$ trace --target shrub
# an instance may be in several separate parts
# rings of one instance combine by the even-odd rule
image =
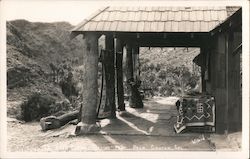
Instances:
[[[34,120],[38,120],[42,117],[50,115],[54,104],[55,104],[55,99],[47,95],[42,95],[39,93],[35,93],[28,97],[28,99],[21,104],[21,119],[27,122],[30,121]]]

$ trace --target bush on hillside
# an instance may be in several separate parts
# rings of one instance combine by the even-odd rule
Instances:
[[[44,117],[52,115],[54,115],[56,116],[64,114],[66,112],[74,110],[80,105],[76,103],[71,104],[69,100],[66,99],[61,101],[57,101],[51,96],[42,94],[38,92],[36,92],[27,98],[27,100],[22,103],[21,106],[21,115],[19,118],[27,122],[32,121],[37,121]]]
[[[192,90],[198,83],[199,79],[199,74],[195,74],[191,72],[189,68],[183,65],[177,66],[170,66],[172,65],[163,66],[159,64],[146,63],[142,62],[144,63],[141,66],[141,77],[142,83],[141,88],[144,89],[148,89],[148,88],[152,89],[155,95],[163,96],[178,95],[183,95],[187,92]]]
[[[53,106],[55,103],[55,99],[54,99],[50,97],[45,95],[41,95],[40,93],[34,93],[34,94],[28,97],[28,99],[21,104],[21,119],[27,122],[30,121],[34,120],[38,120],[42,117],[49,115],[51,113]]]

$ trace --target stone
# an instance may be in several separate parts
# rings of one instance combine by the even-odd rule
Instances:
[[[76,127],[75,131],[75,135],[79,135],[90,134],[98,132],[101,130],[101,127],[99,123],[92,124],[88,124],[81,122],[79,122]]]

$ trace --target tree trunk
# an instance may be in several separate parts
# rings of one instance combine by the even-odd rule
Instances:
[[[118,109],[121,111],[125,111],[124,96],[123,79],[123,48],[122,41],[118,38],[117,37],[116,44],[116,65],[117,81],[117,89],[118,105]]]
[[[106,90],[106,96],[105,107],[104,112],[111,111],[111,115],[110,118],[114,118],[116,117],[116,113],[115,96],[115,77],[114,58],[114,40],[112,36],[110,35],[106,35],[105,42],[105,50],[106,50],[104,54],[104,68],[105,72]]]
[[[83,104],[81,114],[81,121],[77,126],[75,132],[77,135],[80,134],[84,134],[94,132],[99,130],[100,128],[96,124],[96,114],[97,106],[98,86],[98,80],[97,82],[98,74],[98,39],[96,34],[92,33],[87,33],[85,34],[84,43],[84,47],[85,45],[83,52],[84,56],[83,57],[83,78],[82,85],[83,83],[82,94],[82,98]]]

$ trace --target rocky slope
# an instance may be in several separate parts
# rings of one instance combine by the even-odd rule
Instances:
[[[58,101],[65,99],[64,95],[63,95],[59,86],[51,81],[50,77],[51,71],[49,65],[50,63],[59,64],[66,60],[79,60],[83,57],[81,53],[82,49],[81,37],[71,40],[70,37],[70,30],[73,26],[66,22],[48,23],[32,23],[25,20],[16,20],[7,22],[7,83],[8,115],[16,115],[20,110],[20,105],[27,97],[35,92],[39,92],[42,94],[46,94],[54,98]]]

